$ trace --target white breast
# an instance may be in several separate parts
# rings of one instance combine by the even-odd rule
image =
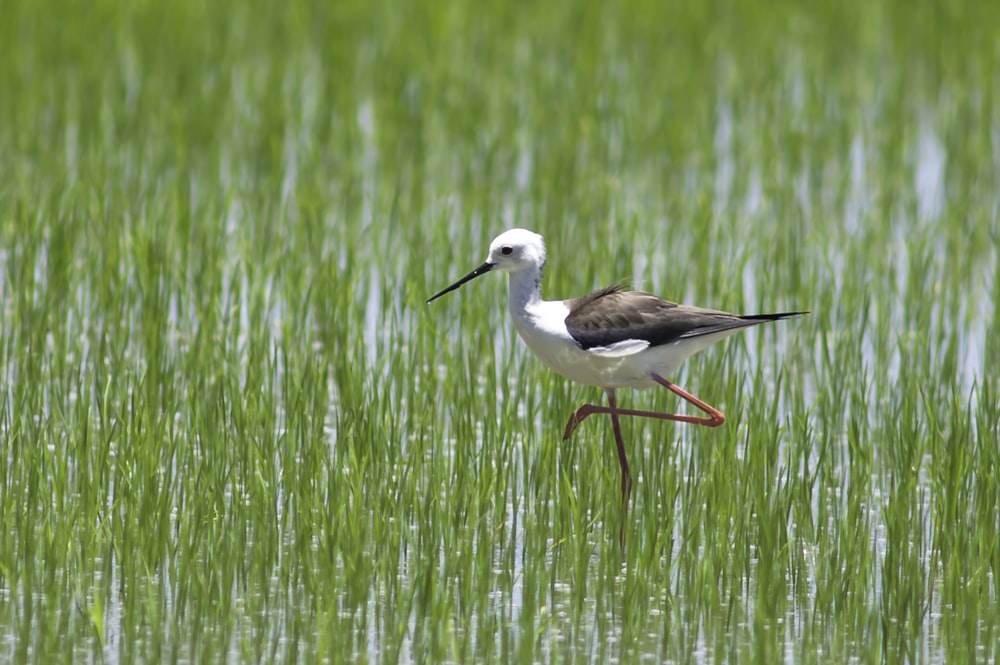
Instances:
[[[575,382],[602,387],[612,387],[633,385],[637,379],[645,383],[642,372],[630,367],[629,358],[634,355],[636,349],[627,354],[608,352],[583,350],[567,331],[564,321],[569,312],[563,301],[540,301],[520,311],[511,311],[517,331],[533,353],[550,368]]]

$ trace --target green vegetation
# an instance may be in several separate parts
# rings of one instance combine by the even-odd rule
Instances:
[[[585,662],[991,662],[1000,658],[1000,322],[998,188],[1000,181],[1000,5],[985,2],[725,3],[240,2],[7,0],[0,15],[0,661],[162,661]],[[624,420],[636,482],[624,556],[619,547],[618,469],[609,421],[595,416],[564,444],[561,429],[573,408],[602,395],[548,373],[515,338],[500,278],[484,278],[428,308],[423,300],[482,261],[490,238],[511,225],[533,228],[549,241],[548,297],[570,297],[621,278],[671,299],[734,311],[813,310],[811,316],[755,330],[696,356],[674,380],[726,412],[727,425],[715,430]],[[621,394],[623,407],[671,409],[667,391]]]

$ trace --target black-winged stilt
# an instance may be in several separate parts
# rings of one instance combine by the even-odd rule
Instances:
[[[620,285],[606,287],[576,299],[550,301],[542,300],[540,286],[546,254],[543,236],[525,229],[511,229],[494,238],[485,263],[429,299],[428,303],[491,270],[510,274],[509,308],[519,334],[536,356],[552,369],[575,382],[603,388],[608,398],[608,407],[585,403],[570,417],[563,436],[568,439],[583,420],[594,413],[611,415],[621,472],[621,489],[626,507],[631,493],[632,481],[618,416],[637,416],[717,427],[724,422],[723,413],[664,378],[674,372],[690,355],[745,328],[807,313],[803,312],[751,315],[740,315],[672,303],[645,292],[624,290]],[[617,388],[647,388],[663,386],[705,413],[705,417],[618,408],[616,393]]]

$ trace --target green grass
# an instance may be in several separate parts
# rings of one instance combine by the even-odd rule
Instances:
[[[0,29],[0,506],[0,660],[499,662],[991,662],[1000,657],[1000,448],[998,249],[1000,11],[987,3],[885,1],[864,6],[763,3],[374,3],[14,2],[5,3]],[[491,237],[515,224],[542,232],[550,245],[545,295],[567,297],[622,278],[675,300],[736,311],[813,310],[808,317],[755,330],[694,357],[676,380],[728,414],[719,430],[624,420],[635,484],[624,555],[617,542],[622,516],[610,423],[593,417],[565,444],[561,430],[573,408],[602,396],[551,374],[515,338],[500,277],[486,277],[427,307],[423,300],[481,262]],[[656,391],[621,395],[622,405],[670,410],[676,402]]]

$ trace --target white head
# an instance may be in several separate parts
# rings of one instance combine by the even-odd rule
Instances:
[[[480,266],[450,286],[435,295],[427,301],[428,303],[451,291],[455,290],[467,282],[483,274],[495,270],[511,273],[515,273],[527,270],[537,271],[539,279],[546,260],[545,244],[542,236],[529,230],[516,228],[503,232],[492,241],[486,261]]]
[[[492,270],[499,270],[510,273],[535,268],[540,270],[544,267],[546,256],[544,240],[541,235],[525,229],[516,228],[504,232],[492,241],[486,263],[492,265]]]

